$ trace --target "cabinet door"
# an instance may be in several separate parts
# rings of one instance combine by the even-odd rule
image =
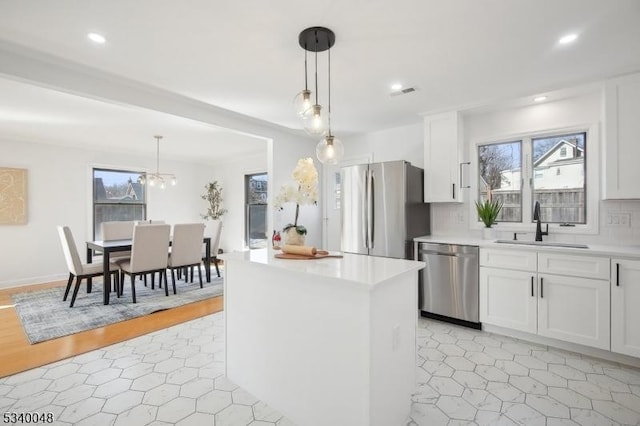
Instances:
[[[609,281],[545,274],[538,274],[539,285],[538,312],[538,334],[557,339],[607,350],[610,350],[610,294]]]
[[[480,267],[480,322],[533,333],[537,331],[537,305],[535,279],[535,273],[494,268]]]
[[[462,202],[461,181],[461,168],[460,161],[462,150],[462,141],[459,114],[454,112],[424,117],[424,202]]]
[[[640,185],[638,185],[638,173],[637,160],[640,155],[640,146],[638,142],[640,135],[640,89],[640,74],[633,75],[609,81],[605,86],[605,109],[604,132],[605,136],[604,153],[604,176],[603,199],[640,199]]]
[[[611,351],[632,356],[640,357],[640,311],[637,306],[640,299],[640,261],[612,259],[611,267],[612,271],[611,286]]]

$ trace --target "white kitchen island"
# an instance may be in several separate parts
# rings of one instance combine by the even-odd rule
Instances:
[[[276,259],[272,250],[264,249],[225,255],[224,295],[225,299],[226,372],[229,379],[271,406],[300,426],[376,426],[404,425],[408,417],[415,385],[418,270],[424,267],[423,262],[348,254],[343,257],[308,260],[292,260]]]

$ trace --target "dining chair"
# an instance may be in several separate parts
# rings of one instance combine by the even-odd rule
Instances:
[[[217,276],[220,277],[220,273],[218,265],[218,260],[217,255],[219,250],[220,242],[220,238],[223,224],[221,220],[212,220],[207,222],[205,230],[205,236],[211,237],[211,260],[216,269]],[[203,261],[206,254],[203,252]]]
[[[102,241],[125,240],[129,240],[133,237],[134,221],[109,221],[101,223],[102,233]],[[130,251],[115,252],[111,256],[111,260],[114,262],[127,259],[132,255]]]
[[[171,271],[171,273],[174,294],[176,293],[175,275],[176,269],[187,268],[191,268],[191,280],[193,283],[193,268],[197,266],[199,277],[200,287],[203,287],[201,264],[202,258],[201,254],[205,227],[204,223],[187,223],[183,224],[176,224],[173,228],[173,237],[171,251],[168,256],[168,267]],[[188,275],[185,271],[185,282],[188,278]]]
[[[159,281],[161,286],[163,277],[164,277],[165,287],[165,293],[168,297],[168,292],[167,275],[166,271],[168,260],[167,256],[170,238],[170,226],[166,224],[135,226],[133,234],[131,256],[129,259],[116,262],[120,268],[121,274],[120,296],[124,288],[124,274],[129,275],[131,283],[132,295],[133,303],[136,303],[135,282],[135,277],[141,275],[158,272],[160,275]]]
[[[59,226],[57,227],[63,251],[69,272],[69,276],[63,299],[66,302],[74,277],[76,281],[70,304],[73,308],[80,285],[84,278],[91,278],[103,275],[103,265],[100,263],[94,263],[88,264],[82,262],[78,253],[72,233],[68,226]],[[114,264],[110,264],[110,273],[115,275],[114,280],[117,290],[119,287],[118,267]]]

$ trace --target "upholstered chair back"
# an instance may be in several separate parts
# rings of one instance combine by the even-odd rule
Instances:
[[[165,224],[159,224],[157,225],[152,224],[143,226],[135,226],[133,235],[131,256],[130,263],[132,273],[138,272],[165,269],[167,266],[167,259],[170,236],[170,226]]]
[[[82,263],[79,256],[71,230],[68,226],[59,226],[57,227],[63,251],[69,272],[77,276],[83,273]]]
[[[201,256],[205,226],[203,223],[188,223],[186,224],[176,224],[173,228],[173,236],[171,254],[169,260],[169,266],[180,266],[198,264],[201,260]]]
[[[133,235],[134,221],[110,221],[102,223],[102,237],[103,241],[121,240],[126,239],[131,239]]]

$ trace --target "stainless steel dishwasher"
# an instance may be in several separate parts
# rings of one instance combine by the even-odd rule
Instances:
[[[418,260],[425,262],[426,266],[420,272],[419,301],[420,309],[423,316],[439,319],[475,328],[481,328],[479,320],[479,249],[475,246],[428,243],[418,243]]]

